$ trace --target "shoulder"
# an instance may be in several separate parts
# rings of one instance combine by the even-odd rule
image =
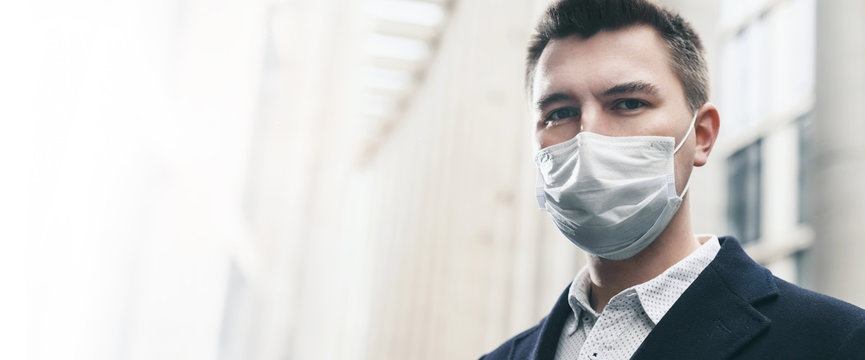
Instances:
[[[775,277],[775,282],[778,288],[778,295],[776,299],[765,304],[754,304],[773,322],[769,334],[781,342],[788,344],[797,344],[796,348],[822,349],[829,352],[820,357],[830,359],[862,359],[865,355],[865,310],[854,305],[829,296],[805,289]]]
[[[865,316],[865,310],[856,306],[832,297],[799,287],[775,276],[767,269],[753,261],[744,251],[736,240],[730,237],[720,238],[722,248],[710,265],[720,275],[721,283],[742,299],[750,303],[754,303],[755,307],[765,309],[778,316],[782,323],[787,317],[803,321],[822,319],[824,323],[830,319],[838,319],[840,323],[830,324],[826,326],[845,325],[852,321],[861,322]],[[790,316],[780,316],[788,312]]]
[[[536,325],[524,331],[508,340],[491,352],[480,358],[486,360],[511,359],[528,359],[537,356],[546,356],[550,351],[554,352],[557,344],[559,334],[566,318],[571,311],[567,301],[567,296],[569,287],[566,287],[555,303],[550,313],[545,317]]]
[[[778,297],[777,306],[780,310],[789,312],[798,319],[801,325],[815,326],[827,330],[836,329],[843,332],[850,331],[865,324],[865,310],[859,307],[833,297],[802,288],[779,278],[773,277],[778,288]]]
[[[854,315],[865,315],[865,309],[856,306],[836,298],[803,288],[779,278],[773,276],[780,295],[788,297],[791,301],[795,301],[794,305],[801,306],[818,306],[826,308],[838,314]]]
[[[715,287],[714,293],[732,293],[744,302],[746,307],[757,311],[761,319],[768,325],[749,347],[752,353],[762,355],[754,358],[787,358],[862,359],[865,352],[865,310],[844,301],[797,286],[772,275],[769,270],[750,259],[734,238],[721,238],[722,248],[710,266],[718,277],[701,283],[706,287]],[[693,308],[700,308],[699,304],[689,303]],[[728,307],[725,311],[734,311]]]
[[[520,333],[506,341],[494,350],[480,358],[482,360],[517,359],[524,359],[528,358],[534,345],[537,341],[540,333],[540,329],[546,318],[543,318],[540,323]]]

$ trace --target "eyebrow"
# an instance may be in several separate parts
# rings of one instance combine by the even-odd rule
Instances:
[[[613,86],[604,92],[603,95],[607,96],[611,95],[626,94],[641,92],[647,93],[653,95],[657,95],[659,91],[658,87],[653,84],[647,82],[641,81],[632,81]]]
[[[637,92],[643,92],[652,95],[656,95],[660,92],[656,85],[646,82],[637,80],[616,85],[604,91],[603,95],[606,96],[637,93]],[[537,109],[541,110],[553,103],[560,101],[567,101],[576,99],[572,95],[561,92],[556,92],[542,97],[537,101],[535,105]]]
[[[536,103],[536,109],[543,109],[553,103],[560,101],[571,100],[576,99],[571,95],[564,93],[559,92],[555,93],[549,94],[540,98]]]

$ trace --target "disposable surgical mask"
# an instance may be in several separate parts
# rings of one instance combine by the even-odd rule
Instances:
[[[606,259],[621,260],[634,256],[653,242],[667,226],[679,208],[690,183],[690,176],[681,194],[676,194],[674,154],[680,149],[693,129],[697,112],[678,146],[673,137],[647,136],[611,137],[589,132],[581,132],[568,141],[547,147],[537,152],[535,159],[539,172],[536,194],[540,208],[549,212],[554,223],[568,239],[583,250]]]

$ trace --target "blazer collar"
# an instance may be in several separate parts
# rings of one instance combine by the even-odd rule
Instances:
[[[713,359],[728,359],[757,336],[766,331],[771,323],[770,319],[754,308],[754,303],[777,295],[777,287],[770,272],[750,259],[736,240],[731,237],[720,238],[721,249],[713,262],[707,267],[684,293],[647,337],[632,359],[688,358]]]
[[[777,288],[770,272],[750,259],[735,239],[731,237],[720,237],[721,248],[715,258],[675,303],[647,337],[631,359],[697,358],[702,359],[726,359],[768,328],[771,321],[751,305],[762,300],[777,296]],[[560,335],[570,309],[567,299],[568,293],[567,287],[541,325],[529,358],[533,360],[553,360]]]
[[[567,287],[556,302],[551,312],[543,322],[540,327],[538,340],[535,343],[530,355],[530,360],[553,360],[557,349],[559,338],[565,322],[569,314],[572,310],[569,305],[568,300],[568,296],[570,287]]]

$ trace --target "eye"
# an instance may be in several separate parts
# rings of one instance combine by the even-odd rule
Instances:
[[[561,108],[553,111],[548,114],[545,120],[550,121],[555,121],[564,119],[572,117],[576,117],[579,116],[579,111],[574,108]]]
[[[617,110],[636,110],[649,104],[641,100],[637,99],[622,99],[614,104],[613,108]]]

